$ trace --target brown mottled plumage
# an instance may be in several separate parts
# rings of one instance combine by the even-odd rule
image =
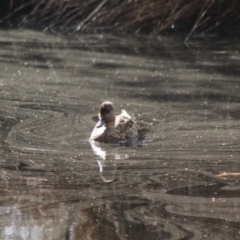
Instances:
[[[101,142],[110,143],[125,141],[130,141],[138,138],[138,133],[136,124],[133,118],[131,118],[125,110],[122,110],[121,114],[116,116],[114,110],[114,108],[111,102],[107,101],[102,103],[99,109],[99,120],[92,132],[89,140],[91,141],[92,140]]]

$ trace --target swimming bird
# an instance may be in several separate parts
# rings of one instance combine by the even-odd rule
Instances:
[[[91,134],[89,141],[93,140],[95,141],[108,143],[127,142],[133,141],[137,139],[138,137],[138,131],[136,123],[134,118],[132,117],[124,110],[121,111],[121,114],[117,115],[115,115],[114,107],[113,106],[112,102],[108,101],[105,101],[100,105],[98,117],[99,117],[99,120],[95,126]]]

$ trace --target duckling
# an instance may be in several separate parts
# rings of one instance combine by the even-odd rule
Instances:
[[[100,106],[99,111],[99,120],[95,126],[91,134],[89,141],[93,140],[96,141],[108,143],[127,142],[135,140],[138,138],[138,131],[136,123],[134,118],[130,117],[128,113],[124,110],[122,110],[121,114],[117,115],[115,115],[115,113],[114,108],[112,103],[108,101],[104,101]]]

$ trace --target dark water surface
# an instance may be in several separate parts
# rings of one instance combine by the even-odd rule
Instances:
[[[21,31],[0,31],[0,141],[1,147],[0,174],[0,239],[48,239],[119,240],[186,239],[240,239],[240,121],[240,41],[230,41],[212,39],[194,40],[187,48],[180,38],[162,38],[97,35],[85,35],[69,38],[54,36],[27,30]],[[111,100],[118,111],[123,108],[137,117],[141,132],[145,134],[145,138],[130,146],[116,145],[91,145],[88,141],[99,105],[104,100]]]

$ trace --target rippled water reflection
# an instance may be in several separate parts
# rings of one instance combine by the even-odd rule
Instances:
[[[0,90],[1,181],[0,214],[0,239],[7,239],[150,239],[238,239],[240,234],[239,219],[240,215],[239,158],[240,113],[239,108],[240,99],[239,90],[239,45],[238,41],[194,40],[188,48],[182,44],[182,40],[177,38],[159,39],[148,37],[138,37],[102,35],[80,35],[72,39],[24,30],[25,31],[0,31],[0,55],[1,67]],[[119,111],[124,108],[137,117],[142,137],[138,142],[130,146],[106,144],[90,145],[88,141],[99,105],[104,100],[112,100]]]

